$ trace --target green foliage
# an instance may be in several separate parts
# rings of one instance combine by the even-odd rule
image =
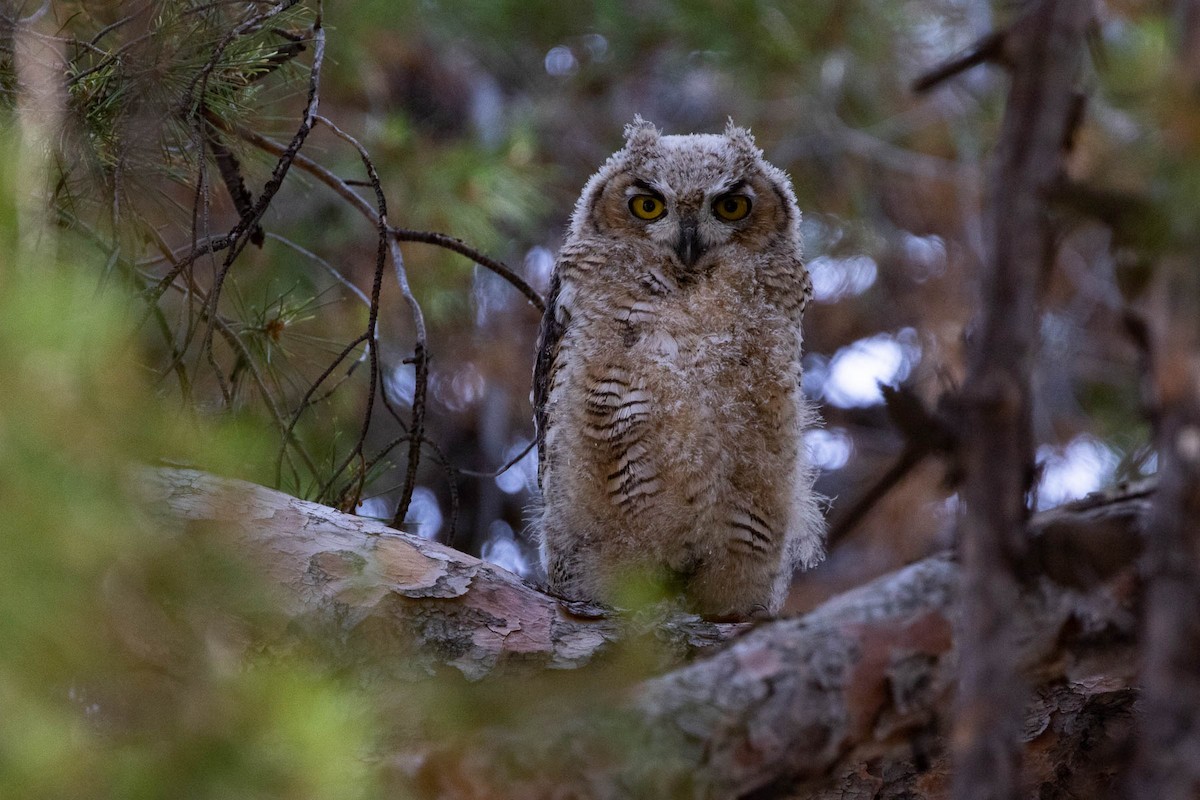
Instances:
[[[76,216],[90,223],[110,207],[99,199],[124,182],[122,201],[143,214],[161,211],[170,202],[157,178],[188,182],[197,167],[196,118],[206,116],[222,125],[243,120],[266,101],[272,91],[261,79],[289,64],[305,45],[295,37],[304,35],[313,14],[303,2],[270,17],[241,36],[228,37],[233,26],[274,5],[260,3],[258,9],[192,0],[154,3],[154,12],[148,16],[120,2],[91,3],[63,0],[49,4],[54,23],[44,26],[58,35],[57,40],[39,39],[40,58],[65,58],[65,121],[56,192],[60,205],[72,207]],[[16,100],[14,26],[0,26],[0,111],[10,111]]]
[[[0,146],[0,351],[8,375],[0,384],[0,504],[4,517],[0,553],[5,572],[0,608],[0,796],[18,798],[369,798],[377,795],[368,761],[379,726],[361,692],[345,685],[321,662],[294,656],[250,655],[261,624],[278,616],[272,590],[213,533],[187,531],[151,512],[143,501],[146,466],[165,456],[225,471],[239,471],[273,445],[235,425],[222,426],[161,404],[146,377],[132,324],[138,317],[112,293],[97,293],[95,274],[81,266],[92,256],[38,224],[37,209],[19,208],[13,166],[24,158],[8,135]]]

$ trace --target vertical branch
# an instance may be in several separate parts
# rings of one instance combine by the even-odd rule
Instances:
[[[1158,493],[1148,527],[1144,639],[1138,743],[1129,795],[1140,800],[1186,800],[1200,795],[1200,685],[1200,528],[1200,375],[1200,277],[1196,269],[1197,248],[1163,260],[1159,267],[1168,280],[1165,344],[1152,354],[1151,415],[1155,424],[1160,479]],[[1178,76],[1193,93],[1200,88],[1200,0],[1176,0],[1175,5]]]
[[[958,637],[961,644],[960,684],[953,742],[956,765],[952,793],[957,800],[1018,797],[1020,727],[1026,693],[1018,676],[1017,634],[1011,622],[1020,587],[1015,569],[1026,553],[1027,496],[1034,472],[1030,406],[1030,375],[1039,324],[1039,293],[1052,256],[1046,192],[1060,178],[1066,138],[1076,109],[1075,93],[1091,5],[1088,0],[1040,0],[1004,37],[1005,62],[1012,64],[1012,80],[986,202],[991,239],[987,270],[982,285],[982,317],[969,349],[968,377],[963,392],[965,478],[962,540],[964,572]]]
[[[1143,627],[1144,639],[1138,746],[1132,780],[1132,797],[1159,800],[1189,800],[1200,795],[1200,763],[1195,756],[1200,748],[1200,598],[1200,569],[1197,562],[1200,545],[1200,453],[1200,361],[1197,351],[1195,302],[1188,304],[1191,316],[1171,315],[1176,326],[1185,319],[1189,329],[1155,358],[1158,368],[1155,383],[1161,410],[1156,426],[1160,478],[1158,492],[1148,526],[1147,584]],[[1194,299],[1197,286],[1189,286],[1189,299]]]
[[[414,492],[421,444],[424,434],[425,397],[428,380],[428,356],[424,318],[421,309],[410,288],[402,255],[397,242],[392,239],[389,243],[391,259],[399,286],[412,314],[415,328],[414,363],[415,372],[411,422],[409,427],[410,439],[405,481],[393,524],[399,526],[404,522]]]
[[[410,287],[401,251],[389,225],[386,202],[376,170],[365,148],[358,142],[327,119],[321,118],[322,122],[338,136],[357,149],[377,198],[381,256],[385,246],[396,275],[398,285],[409,308],[414,327],[414,389],[408,433],[409,443],[405,477],[393,524],[399,526],[404,523],[415,488],[423,439],[428,379],[428,359],[427,333],[423,312]],[[374,360],[365,422],[357,447],[357,453],[361,453],[370,419],[378,372]],[[376,271],[374,295],[378,296],[380,272]],[[374,335],[375,320],[373,316],[369,325],[369,334]],[[387,403],[385,390],[382,395]]]
[[[376,259],[367,329],[358,339],[367,343],[370,367],[368,393],[360,432],[354,447],[326,483],[327,488],[356,459],[362,459],[363,450],[372,419],[376,392],[380,384],[380,368],[376,341],[380,293],[384,266],[389,250],[389,230],[386,199],[375,167],[366,149],[355,139],[326,118],[318,116],[318,120],[337,136],[355,148],[359,155],[375,195],[378,209],[374,216],[378,237]],[[345,507],[352,509],[358,505],[362,481],[365,477],[365,466],[359,476],[358,487],[349,498],[341,498],[341,504]],[[418,337],[417,346],[419,355],[424,344],[423,320],[418,306],[415,312],[418,324]],[[414,419],[418,401],[423,411],[424,395],[414,396]],[[305,403],[323,379],[323,376],[309,391],[305,399]]]

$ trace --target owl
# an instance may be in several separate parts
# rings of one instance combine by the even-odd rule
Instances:
[[[554,267],[538,344],[533,393],[538,442],[540,502],[535,518],[550,589],[565,597],[613,603],[629,581],[649,577],[680,590],[693,611],[715,618],[745,618],[778,613],[795,567],[813,565],[823,557],[824,524],[801,434],[818,419],[801,391],[801,318],[811,294],[811,281],[801,259],[800,214],[788,176],[765,160],[749,132],[730,123],[722,135],[665,135],[639,117],[626,128],[626,144],[588,181],[574,209],[569,230]]]

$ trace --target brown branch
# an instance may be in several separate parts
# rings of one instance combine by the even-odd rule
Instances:
[[[397,241],[416,242],[434,245],[468,257],[477,264],[493,272],[503,278],[520,291],[539,312],[544,312],[545,308],[544,300],[533,288],[506,265],[481,253],[458,239],[442,233],[393,228],[392,232]]]
[[[503,262],[492,258],[473,248],[456,238],[443,233],[392,228],[396,240],[429,244],[443,248],[467,257],[480,266],[497,274],[522,293],[539,312],[544,311],[544,300],[528,283]],[[376,212],[352,187],[352,182],[342,179],[326,168],[301,154],[294,159],[296,166],[314,176],[344,199],[374,224],[378,224]],[[237,135],[264,151],[279,156],[283,151],[282,145],[249,129],[239,126],[232,129]]]
[[[965,646],[954,624],[964,570],[945,554],[919,562],[831,600],[804,617],[778,620],[753,628],[676,616],[648,631],[642,621],[612,617],[601,609],[568,604],[534,589],[502,569],[438,544],[267,489],[187,470],[161,469],[147,472],[151,495],[211,541],[215,535],[240,550],[285,592],[288,616],[275,635],[328,639],[340,664],[409,698],[411,683],[448,668],[502,695],[509,686],[533,706],[520,719],[431,740],[406,738],[383,758],[412,766],[392,795],[453,798],[590,796],[812,798],[933,798],[947,795],[949,704]],[[1126,761],[1116,746],[1127,732],[1136,663],[1132,560],[1084,593],[1034,579],[1008,610],[1025,634],[1014,645],[1014,660],[1039,689],[1014,711],[1023,724],[1017,739],[1029,755],[1020,780],[1032,797],[1051,788],[1079,797],[1100,797]],[[1096,497],[1033,517],[1033,535],[1087,539],[1098,525],[1136,546],[1147,496],[1145,489]],[[617,643],[637,638],[660,649],[659,665],[698,655],[708,656],[632,688]],[[421,729],[419,715],[444,712],[406,703],[412,729]],[[586,670],[568,687],[542,671]],[[469,703],[471,685],[450,683],[457,703]]]
[[[1017,566],[1028,559],[1026,499],[1034,476],[1030,402],[1030,375],[1040,312],[1040,291],[1052,257],[1046,195],[1063,171],[1063,144],[1076,108],[1075,96],[1092,6],[1089,0],[1040,0],[1003,36],[1003,47],[1012,64],[1012,82],[986,203],[992,234],[983,286],[981,324],[969,347],[967,377],[962,394],[964,467],[962,545],[965,580],[972,590],[963,595],[959,629],[962,647],[955,731],[955,767],[953,795],[958,800],[987,800],[1019,796],[1021,711],[1027,695],[1019,670],[1019,643],[1023,630],[1012,613],[1021,593]]]
[[[980,64],[1001,62],[1007,31],[997,31],[985,35],[959,53],[919,76],[912,84],[913,91],[919,93],[928,91],[955,76]]]
[[[1200,564],[1200,386],[1200,338],[1196,326],[1200,285],[1195,268],[1200,246],[1190,243],[1161,259],[1157,270],[1174,290],[1166,300],[1166,313],[1158,315],[1159,331],[1135,323],[1128,326],[1139,346],[1149,379],[1147,403],[1154,428],[1159,462],[1160,489],[1150,522],[1146,564],[1147,589],[1143,621],[1144,637],[1142,679],[1144,698],[1140,711],[1136,764],[1131,776],[1129,796],[1140,800],[1186,800],[1200,795],[1200,765],[1194,756],[1200,747]],[[1188,90],[1200,89],[1200,57],[1194,48],[1200,43],[1200,4],[1194,0],[1176,0],[1176,81]]]
[[[206,122],[202,122],[207,147],[212,153],[218,168],[218,172],[240,217],[249,216],[253,210],[253,198],[246,187],[239,162],[235,155],[220,139],[212,125]],[[250,230],[250,242],[261,249],[264,240],[264,232],[260,225],[255,223]]]
[[[828,538],[830,548],[843,540],[870,512],[886,496],[928,455],[940,454],[954,461],[957,457],[958,439],[952,423],[944,411],[932,412],[925,407],[920,398],[907,387],[880,386],[890,419],[904,437],[905,445],[895,462],[850,506],[831,523]]]

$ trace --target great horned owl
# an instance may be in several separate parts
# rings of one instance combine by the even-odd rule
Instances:
[[[801,260],[800,214],[788,176],[765,160],[749,132],[730,123],[723,135],[664,135],[639,117],[626,130],[627,143],[588,182],[574,209],[570,229],[555,266],[539,340],[534,386],[542,503],[537,521],[550,588],[568,597],[612,602],[623,580],[646,573],[679,582],[692,608],[707,615],[741,617],[778,612],[795,565],[811,566],[823,557],[824,524],[812,487],[816,473],[807,460],[801,434],[817,417],[801,392],[801,317],[811,294],[811,280]]]

